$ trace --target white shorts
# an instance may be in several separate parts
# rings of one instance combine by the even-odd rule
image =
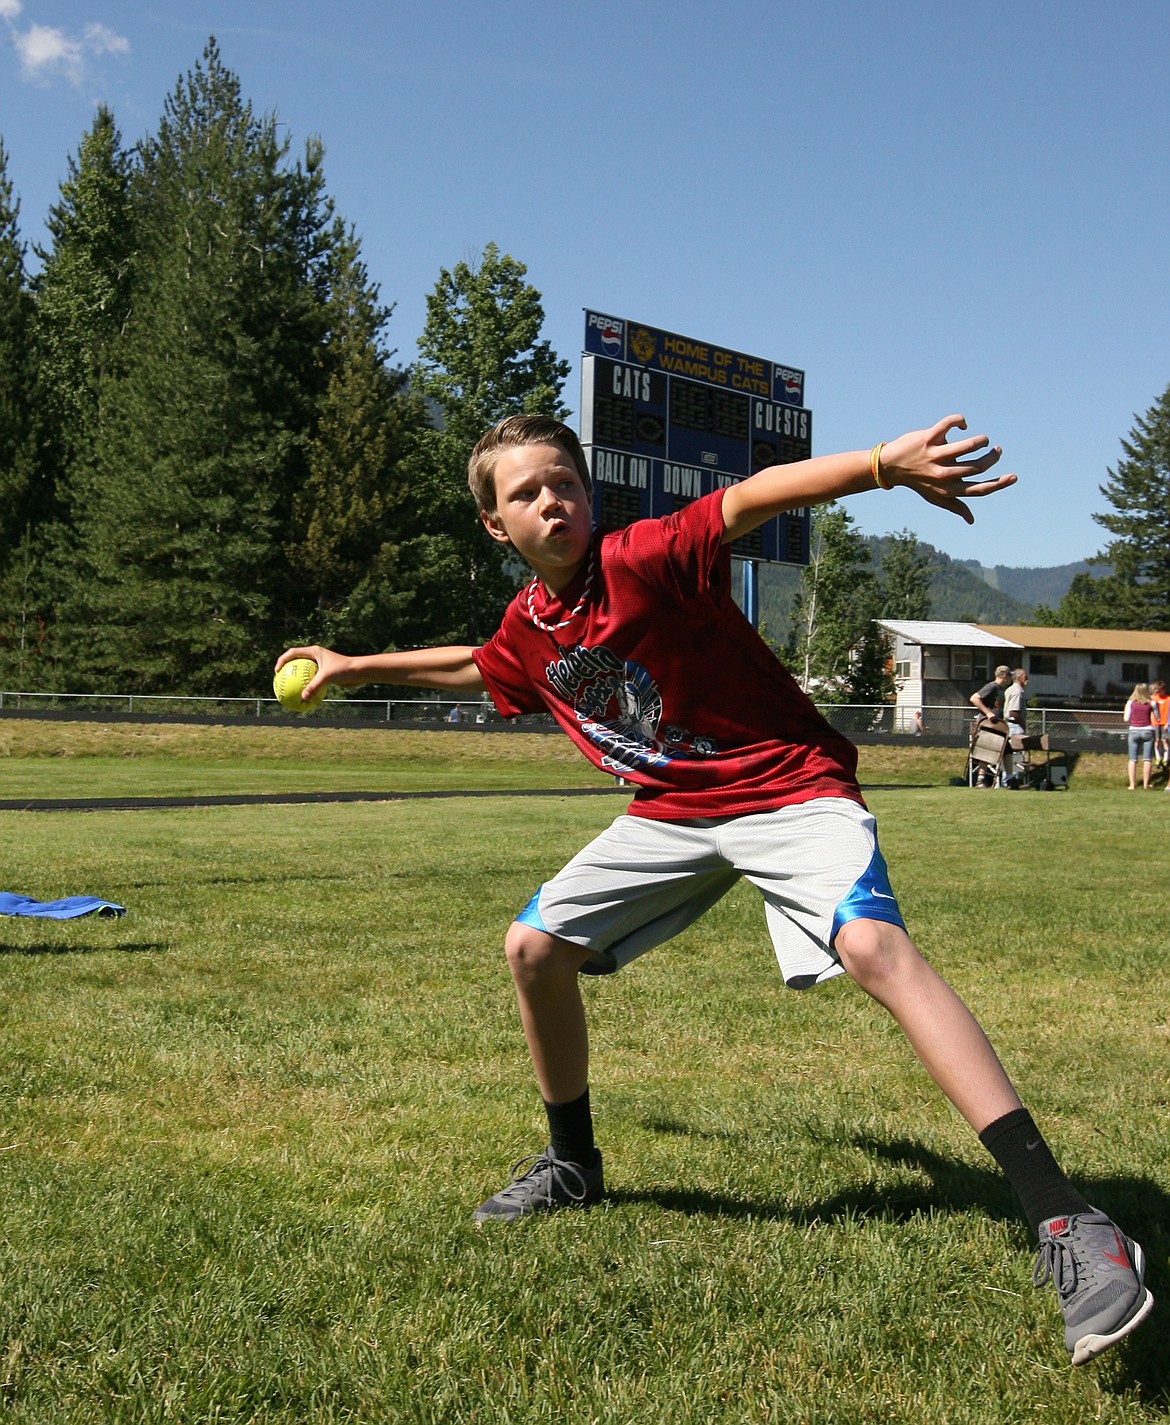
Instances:
[[[904,926],[877,843],[875,819],[862,805],[835,796],[734,817],[668,822],[623,815],[582,850],[554,878],[540,887],[517,920],[593,951],[582,972],[608,974],[687,928],[744,876],[764,895],[766,920],[784,980],[791,988],[805,988],[843,972],[832,943],[844,922],[862,917]]]

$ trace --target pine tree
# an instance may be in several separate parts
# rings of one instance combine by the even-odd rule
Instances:
[[[123,149],[112,113],[102,106],[81,142],[77,157],[68,159],[68,178],[62,183],[60,201],[51,208],[47,224],[53,241],[48,250],[39,252],[43,265],[33,285],[37,299],[37,328],[42,354],[42,382],[63,473],[77,460],[92,460],[101,414],[103,389],[111,370],[117,343],[131,311],[130,278],[134,241],[130,204],[130,159]]]
[[[490,425],[513,413],[567,415],[560,395],[570,368],[540,336],[544,318],[540,292],[525,281],[527,267],[489,243],[478,265],[460,261],[450,272],[442,268],[439,281],[427,300],[427,320],[419,346],[422,358],[411,371],[412,386],[438,411],[438,427],[421,437],[412,466],[418,530],[405,553],[415,566],[415,594],[411,615],[411,642],[477,642],[494,628],[523,571],[508,569],[506,551],[486,538],[466,484],[467,460],[477,439]]]
[[[1091,562],[1112,565],[1112,573],[1098,580],[1087,574],[1077,574],[1054,616],[1056,623],[1071,627],[1126,628],[1159,631],[1170,631],[1170,385],[1142,417],[1136,417],[1128,439],[1121,440],[1124,456],[1100,488],[1114,509],[1092,517],[1114,537]]]
[[[7,172],[7,153],[0,138],[0,560],[19,540],[31,516],[34,455],[33,444],[36,367],[33,334],[34,307],[25,269],[25,245],[19,235],[19,203]]]
[[[5,685],[27,686],[30,662],[39,642],[40,615],[36,605],[34,572],[39,556],[39,526],[43,501],[43,479],[38,457],[37,383],[38,377],[34,330],[34,305],[25,270],[25,246],[19,235],[19,204],[7,171],[7,153],[0,138],[0,677]]]
[[[319,352],[325,325],[321,267],[331,214],[323,195],[320,145],[309,143],[303,164],[289,165],[272,116],[256,117],[212,39],[199,62],[168,98],[157,134],[143,143],[131,188],[137,248],[133,271],[134,311],[118,348],[117,370],[104,397],[102,442],[93,468],[75,490],[79,552],[62,634],[82,651],[87,681],[172,692],[252,693],[262,686],[288,612],[301,598],[296,576],[283,555],[295,496],[305,477],[303,447],[323,378]]]
[[[40,624],[38,683],[46,688],[55,686],[61,674],[55,610],[75,568],[75,537],[71,522],[75,488],[93,465],[100,438],[102,402],[120,335],[130,309],[129,277],[133,243],[129,206],[129,163],[109,109],[101,107],[83,139],[47,221],[52,240],[49,250],[37,249],[43,265],[32,285],[36,300],[35,325],[39,355],[40,475],[39,519],[36,544],[24,566],[25,581]]]
[[[308,476],[294,503],[294,533],[288,552],[308,600],[299,625],[288,629],[289,638],[350,647],[382,647],[396,638],[412,596],[403,586],[399,546],[408,493],[401,466],[408,439],[427,427],[422,400],[407,391],[405,373],[390,368],[380,337],[392,311],[379,305],[377,287],[370,282],[356,237],[338,222],[333,230],[330,285],[326,311],[329,331],[322,357],[328,372],[315,429],[306,446]]]

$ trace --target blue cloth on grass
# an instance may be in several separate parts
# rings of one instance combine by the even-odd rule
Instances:
[[[60,919],[69,919],[95,913],[104,918],[118,917],[125,914],[125,907],[106,900],[89,896],[74,896],[46,902],[38,901],[25,895],[11,892],[0,892],[0,914],[32,916]]]

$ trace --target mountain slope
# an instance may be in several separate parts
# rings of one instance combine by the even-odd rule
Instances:
[[[1046,568],[985,567],[974,561],[958,561],[929,545],[921,545],[931,569],[931,619],[980,623],[1025,624],[1031,622],[1034,607],[1041,604],[1054,608],[1059,604],[1076,574],[1086,570],[1097,575],[1108,571],[1083,561]],[[803,571],[791,566],[761,565],[759,577],[760,618],[770,642],[783,644],[790,631]],[[866,539],[873,563],[879,565],[888,539],[872,535]]]
[[[1042,604],[1054,609],[1067,592],[1074,577],[1079,573],[1088,572],[1094,577],[1100,577],[1109,572],[1107,567],[1091,565],[1084,560],[1073,563],[1050,567],[1011,567],[998,565],[991,569],[972,561],[959,561],[993,587],[1033,607]]]

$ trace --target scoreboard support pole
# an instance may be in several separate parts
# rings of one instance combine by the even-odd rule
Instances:
[[[758,564],[752,560],[743,560],[742,565],[742,610],[752,626],[758,630],[759,624],[758,577]]]

